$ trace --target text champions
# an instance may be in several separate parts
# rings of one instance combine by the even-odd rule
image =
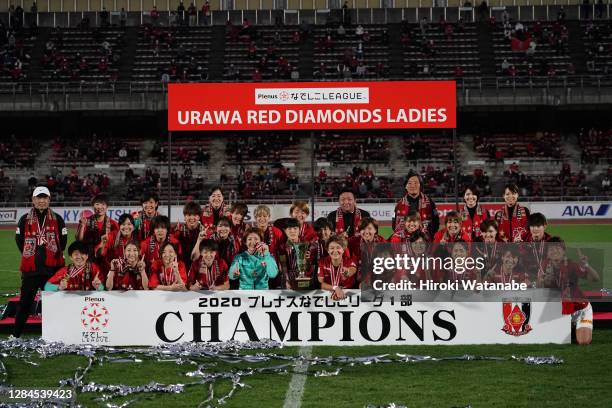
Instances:
[[[236,110],[177,110],[178,125],[208,125],[212,126],[225,125],[251,125],[302,124],[320,125],[331,124],[354,124],[407,123],[444,123],[448,120],[446,108],[408,109],[389,109],[339,108],[337,109],[288,109],[283,111],[277,110],[248,110],[243,112]]]

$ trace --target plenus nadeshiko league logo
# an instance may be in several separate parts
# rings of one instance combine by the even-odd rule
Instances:
[[[81,315],[81,323],[84,329],[94,332],[100,331],[108,326],[110,318],[110,314],[107,308],[99,303],[89,303],[82,308]]]
[[[518,301],[503,300],[502,307],[502,315],[504,324],[502,330],[504,332],[509,335],[518,336],[524,335],[528,333],[532,330],[532,326],[530,325],[531,303],[530,299],[522,299]]]

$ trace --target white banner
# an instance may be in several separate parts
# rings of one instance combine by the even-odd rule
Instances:
[[[175,342],[257,341],[264,339],[273,339],[288,345],[332,345],[336,346],[371,345],[503,344],[570,343],[570,316],[561,315],[561,302],[531,302],[526,298],[516,302],[462,303],[458,302],[405,304],[398,302],[362,302],[360,292],[352,292],[348,298],[338,302],[331,300],[327,292],[238,291],[218,293],[200,292],[129,291],[123,292],[43,292],[42,338],[47,341],[61,341],[68,344],[131,345],[153,345]]]

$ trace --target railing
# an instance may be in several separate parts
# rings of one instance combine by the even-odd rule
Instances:
[[[521,196],[521,202],[548,202],[571,201],[610,201],[612,196],[557,196],[537,197]],[[276,199],[272,198],[266,199],[256,199],[248,200],[248,204],[289,204],[296,200],[302,200],[311,201],[313,197],[305,195],[297,195],[292,199]],[[91,207],[91,200],[82,200],[80,201],[52,201],[52,207]],[[391,198],[379,198],[357,199],[357,203],[396,203],[402,197],[395,197]],[[29,207],[33,204],[24,200],[19,202],[8,202],[0,203],[0,208],[12,208]],[[119,201],[110,201],[110,206],[121,207],[140,207],[140,201]],[[454,203],[456,200],[454,196],[450,197],[442,197],[432,196],[436,203]],[[337,197],[328,198],[322,197],[315,197],[315,203],[321,203],[338,202]],[[170,202],[162,199],[162,207],[169,205],[184,205],[185,202],[181,200],[171,200]],[[483,202],[499,203],[503,202],[503,198],[499,197],[482,197]]]
[[[487,89],[509,90],[562,88],[567,89],[609,89],[612,84],[612,74],[607,75],[586,75],[549,77],[545,76],[491,77],[465,77],[461,78],[445,77],[388,77],[383,80],[455,80],[459,91],[470,90],[472,95]],[[75,81],[71,82],[0,82],[0,101],[3,95],[16,97],[22,95],[28,96],[43,95],[78,95],[155,94],[165,94],[168,86],[160,81],[104,82],[85,82]],[[355,79],[351,82],[372,81],[372,79]],[[313,82],[313,79],[303,79],[300,81]],[[283,80],[274,80],[269,82],[286,82]],[[331,79],[335,81],[343,81],[340,79]],[[217,81],[221,82],[236,82],[234,81]],[[322,82],[320,79],[315,82]]]
[[[366,8],[351,8],[343,10],[328,0],[326,9],[302,8],[304,4],[300,1],[297,9],[288,9],[281,4],[274,9],[252,8],[250,4],[263,5],[260,0],[246,0],[246,9],[235,9],[235,0],[221,0],[220,9],[212,11],[209,16],[204,16],[200,10],[191,20],[187,12],[159,11],[158,18],[152,18],[150,11],[130,11],[128,0],[128,11],[122,13],[117,11],[109,12],[106,21],[100,11],[60,11],[29,13],[24,11],[20,16],[7,11],[0,12],[0,20],[9,26],[14,25],[17,16],[25,27],[29,27],[34,21],[38,27],[75,27],[87,19],[89,27],[110,26],[138,26],[144,24],[154,24],[163,26],[180,25],[225,25],[228,21],[240,25],[246,19],[257,25],[273,25],[280,21],[286,25],[297,25],[305,21],[310,24],[323,25],[332,20],[336,21],[348,19],[353,23],[370,24],[398,23],[404,20],[414,23],[425,17],[430,21],[437,21],[442,17],[448,21],[455,21],[460,17],[467,22],[476,21],[479,17],[479,8],[455,6],[431,7],[431,2],[419,1],[419,7],[400,7],[398,0],[366,0]],[[551,0],[551,4],[545,4],[544,0],[527,1],[528,5],[516,5],[517,0],[513,0],[511,5],[501,5],[508,1],[494,0],[489,3],[488,17],[495,16],[499,21],[503,12],[507,10],[512,18],[520,21],[555,20],[559,11],[563,7],[567,19],[586,19],[586,16],[607,19],[611,17],[611,0],[600,6],[595,4],[585,5],[570,4],[573,0]]]

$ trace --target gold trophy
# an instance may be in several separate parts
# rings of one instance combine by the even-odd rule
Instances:
[[[294,249],[296,257],[296,264],[298,273],[296,279],[296,285],[298,290],[306,290],[310,288],[310,284],[311,278],[305,275],[308,266],[307,257],[309,245],[308,243],[298,243],[292,245]]]

